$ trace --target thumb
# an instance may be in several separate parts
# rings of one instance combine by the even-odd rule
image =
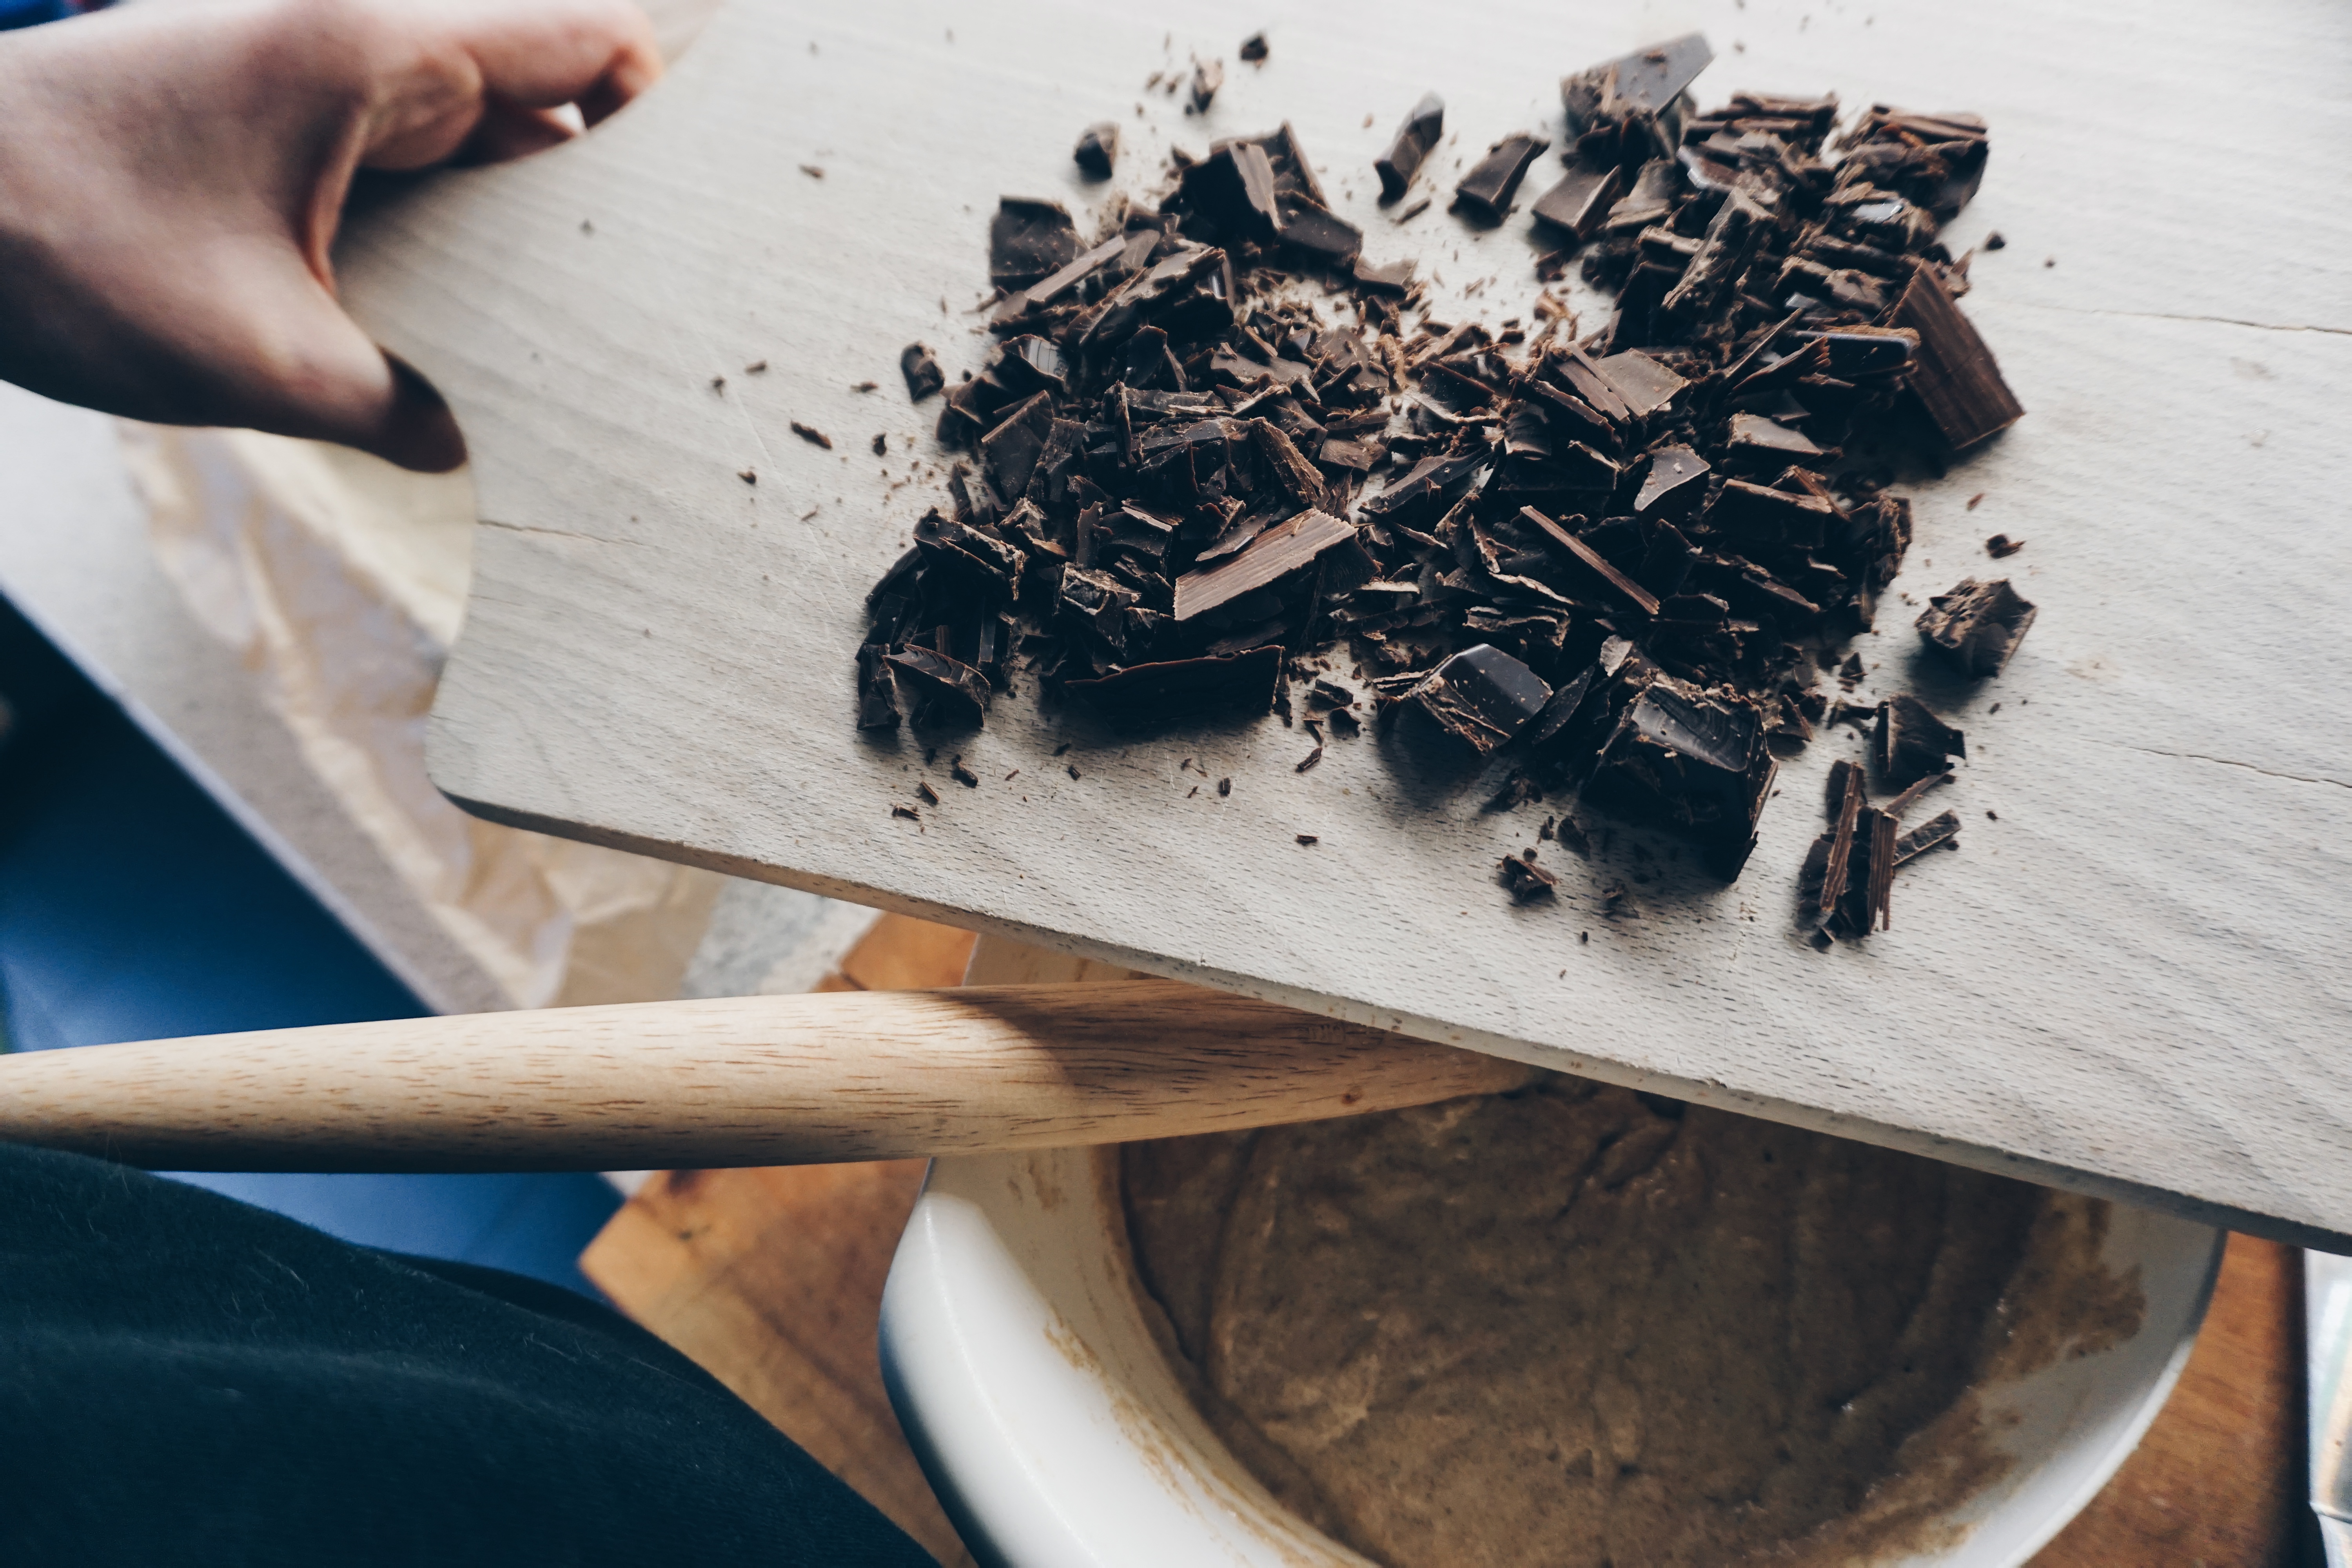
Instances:
[[[278,434],[336,442],[373,453],[405,468],[429,472],[447,471],[466,461],[465,441],[445,401],[419,373],[374,344],[290,247],[274,247],[268,265],[242,272],[241,301],[220,300],[224,319],[242,323],[248,342],[211,357],[232,379],[215,417]]]

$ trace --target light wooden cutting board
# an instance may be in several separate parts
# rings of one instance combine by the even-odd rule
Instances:
[[[2344,1052],[2352,907],[2352,12],[2332,1],[1627,4],[1088,5],[730,0],[661,89],[583,141],[519,165],[434,179],[360,224],[341,261],[361,319],[446,392],[473,443],[482,519],[468,624],[440,689],[431,753],[441,787],[492,817],[814,889],[1483,1049],[2089,1190],[2150,1199],[2286,1239],[2352,1232],[2352,1078]],[[1127,129],[1118,187],[1152,184],[1168,148],[1292,121],[1373,261],[1417,256],[1453,317],[1522,315],[1534,295],[1526,218],[1479,237],[1436,207],[1401,228],[1372,206],[1369,162],[1422,90],[1449,100],[1440,182],[1508,131],[1558,132],[1559,74],[1694,26],[1718,48],[1700,99],[1749,87],[1985,113],[1994,148],[1982,195],[1949,230],[1957,248],[2001,230],[1966,301],[2030,413],[1988,450],[1917,489],[1918,537],[1898,587],[1910,598],[2004,570],[2042,613],[2006,675],[1971,689],[1916,668],[1910,605],[1891,598],[1863,649],[1870,694],[1913,685],[1969,731],[1961,847],[1900,877],[1890,932],[1822,954],[1797,940],[1793,885],[1840,731],[1784,768],[1747,875],[1727,889],[1618,847],[1590,868],[1547,848],[1565,873],[1557,906],[1514,909],[1490,879],[1495,858],[1532,840],[1546,806],[1483,815],[1484,794],[1367,736],[1297,774],[1310,741],[1273,721],[1121,744],[1087,720],[1041,717],[1030,689],[929,761],[918,736],[875,743],[851,729],[861,596],[940,492],[943,459],[895,372],[898,349],[919,339],[955,373],[981,362],[985,220],[1000,193],[1060,195],[1087,219],[1105,190],[1078,184],[1067,154],[1087,122],[1114,117]],[[1225,89],[1199,120],[1144,82],[1200,53],[1227,59]],[[944,797],[916,824],[891,816],[922,778]],[[2031,542],[1996,569],[1980,544],[1995,530]],[[1233,56],[1261,27],[1273,49],[1262,68]],[[832,435],[830,452],[793,437],[793,419]],[[957,752],[983,783],[948,781]]]

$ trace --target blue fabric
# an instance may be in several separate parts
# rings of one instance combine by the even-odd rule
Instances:
[[[75,14],[74,7],[66,0],[0,0],[0,30],[13,29],[61,19]]]

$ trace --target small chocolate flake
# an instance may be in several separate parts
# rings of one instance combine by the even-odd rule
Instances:
[[[1238,57],[1245,62],[1254,63],[1263,62],[1268,58],[1269,48],[1265,34],[1261,32],[1251,35],[1242,42],[1237,50]]]
[[[919,814],[914,807],[894,805],[891,813],[894,817],[917,822],[920,821]]]
[[[747,363],[743,368],[745,374],[765,374],[769,367],[768,360],[762,359]]]
[[[832,449],[833,443],[828,436],[814,427],[797,421],[791,421],[790,426],[791,430],[804,440],[827,450]]]
[[[1004,775],[1004,782],[1010,782],[1018,776],[1021,771],[1018,767]]]
[[[1948,843],[1955,843],[1961,825],[1956,813],[1947,810],[1896,839],[1894,848],[1894,862],[1899,866],[1921,854]]]
[[[1313,846],[1320,842],[1318,836],[1307,834],[1299,834],[1295,837],[1297,843],[1302,846]]]
[[[1076,764],[1066,764],[1066,770],[1069,777],[1075,780],[1078,779],[1082,776]]]
[[[1229,776],[1219,780],[1216,786],[1217,794],[1222,797],[1231,795],[1233,782]]]
[[[1989,554],[1997,559],[2003,559],[2021,551],[2027,542],[2022,540],[2012,540],[2003,533],[1997,533],[1986,539],[1985,547]]]
[[[1423,195],[1410,204],[1392,219],[1393,224],[1401,226],[1420,216],[1430,207],[1433,199],[1429,196]]]
[[[1083,132],[1074,149],[1073,159],[1084,174],[1095,180],[1108,179],[1113,172],[1119,145],[1119,127],[1116,121],[1105,121],[1089,126]]]
[[[1497,862],[1498,879],[1509,893],[1515,904],[1525,904],[1555,896],[1558,879],[1554,874],[1536,863],[1536,851],[1531,847],[1517,856],[1507,856]]]
[[[1196,62],[1190,84],[1190,106],[1192,112],[1200,113],[1207,110],[1223,82],[1223,68],[1221,59]]]
[[[715,391],[723,390],[726,384],[726,379],[724,374],[715,375],[711,378],[710,386]]]
[[[1996,251],[2005,248],[2008,243],[2004,236],[1998,229],[1988,233],[1981,244],[1981,248],[1990,251]]]
[[[1977,492],[1969,499],[1965,505],[1965,510],[1974,511],[1987,497],[1988,492]]]
[[[1589,943],[1590,936],[1589,931],[1583,931],[1579,933],[1579,941],[1580,944]]]
[[[874,437],[870,447],[876,456],[887,456],[887,433],[877,433]]]
[[[1945,771],[1947,756],[1966,756],[1964,733],[1942,722],[1925,704],[1909,693],[1897,693],[1879,705],[1872,742],[1873,756],[1884,786],[1899,790]]]
[[[925,804],[935,805],[940,804],[940,797],[928,782],[919,782],[916,792]]]
[[[822,181],[825,176],[825,172],[823,167],[806,163],[803,163],[798,166],[801,173],[809,177]]]
[[[750,468],[738,470],[738,478],[743,482],[750,485],[756,485],[757,479],[756,470]]]
[[[866,380],[853,384],[851,387],[852,391],[861,394],[870,394],[878,389],[879,383],[870,380]]]
[[[1303,773],[1318,766],[1323,758],[1325,750],[1323,744],[1318,743],[1306,758],[1297,764],[1294,771],[1299,773]]]
[[[1197,796],[1199,793],[1199,785],[1194,785],[1189,790],[1187,797],[1189,799]]]
[[[976,788],[981,782],[977,774],[965,765],[959,754],[951,761],[950,776],[968,788]]]

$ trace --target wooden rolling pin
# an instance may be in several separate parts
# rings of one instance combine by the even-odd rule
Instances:
[[[398,1020],[82,1047],[0,1058],[0,1138],[170,1170],[438,1172],[719,1167],[841,1162],[1108,1142],[1330,1118],[1514,1087],[1530,1071],[1515,1063],[1172,982],[1140,980],[1087,985],[1009,985],[611,1005]]]

